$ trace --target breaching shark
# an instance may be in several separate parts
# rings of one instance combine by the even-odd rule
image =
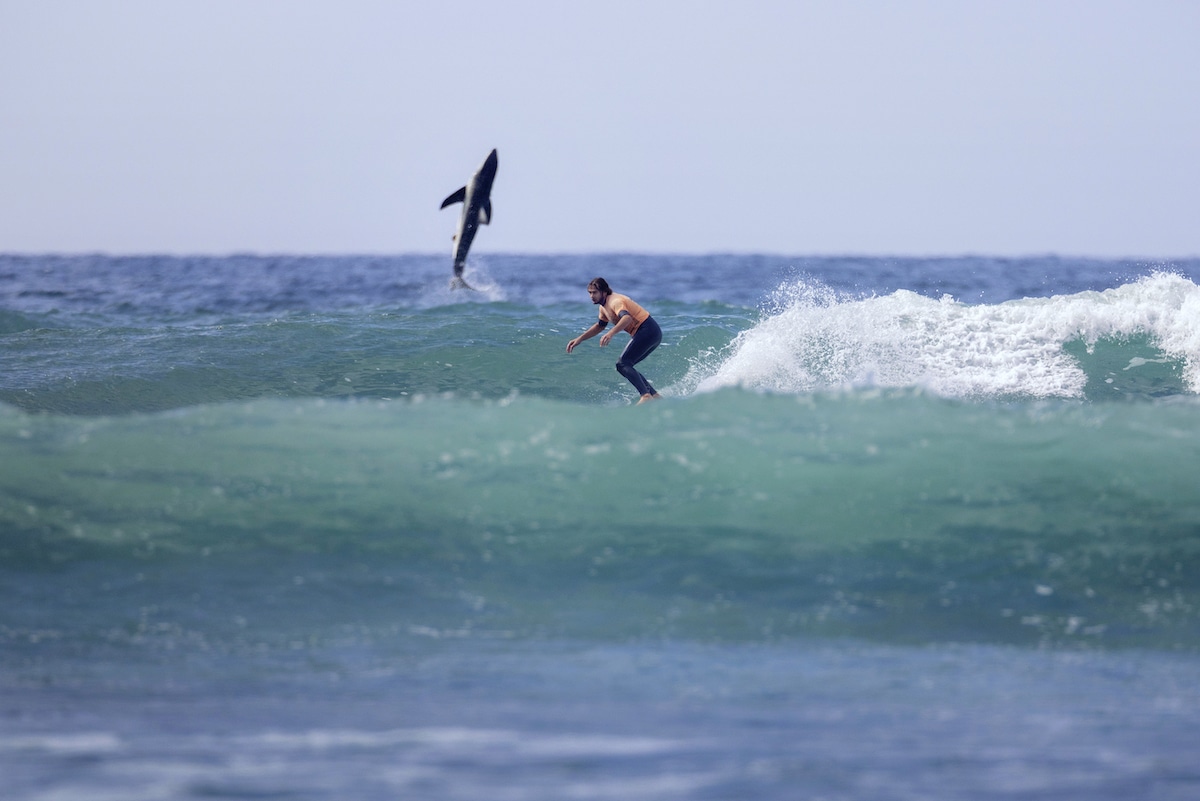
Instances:
[[[470,288],[462,277],[467,255],[479,225],[489,224],[492,216],[492,209],[490,195],[498,164],[497,150],[493,149],[468,183],[451,194],[441,203],[441,209],[458,202],[463,203],[463,208],[454,239],[454,277],[451,281],[451,289]]]

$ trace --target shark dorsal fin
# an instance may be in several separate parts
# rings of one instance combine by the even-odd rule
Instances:
[[[484,225],[489,224],[492,216],[492,210],[490,198],[481,205],[478,215],[479,223]]]
[[[440,208],[443,209],[450,205],[457,203],[464,202],[466,195],[466,187],[463,186],[448,196],[441,204]]]

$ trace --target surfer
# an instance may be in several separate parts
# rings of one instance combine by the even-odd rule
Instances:
[[[601,336],[600,347],[606,346],[618,332],[625,331],[631,335],[631,340],[625,348],[616,364],[617,371],[629,381],[640,394],[639,404],[661,397],[635,366],[655,350],[662,340],[662,329],[646,310],[627,296],[613,292],[604,277],[597,277],[588,284],[588,292],[592,303],[600,307],[598,321],[567,344],[566,351],[569,355],[579,344],[600,334],[609,323],[614,323],[614,328]]]

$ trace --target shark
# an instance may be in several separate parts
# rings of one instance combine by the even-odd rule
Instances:
[[[479,226],[489,224],[493,215],[490,195],[498,164],[497,150],[493,149],[467,184],[450,194],[441,204],[441,210],[456,203],[463,203],[463,208],[454,237],[453,264],[454,276],[451,280],[451,289],[472,289],[462,277],[468,253]]]

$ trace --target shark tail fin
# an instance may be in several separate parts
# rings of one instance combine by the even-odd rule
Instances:
[[[448,196],[442,203],[439,209],[443,209],[450,205],[457,203],[464,202],[466,195],[466,187],[463,186]]]

